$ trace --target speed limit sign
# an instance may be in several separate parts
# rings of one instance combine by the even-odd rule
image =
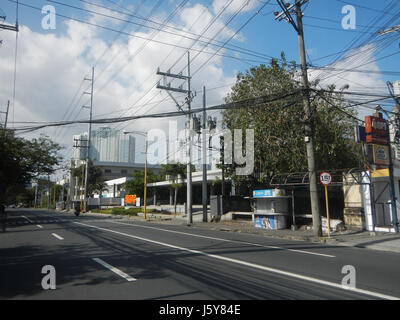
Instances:
[[[327,172],[322,172],[319,177],[320,181],[321,184],[325,185],[329,185],[332,181],[332,176]]]

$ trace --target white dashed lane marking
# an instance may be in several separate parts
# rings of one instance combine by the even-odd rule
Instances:
[[[128,281],[135,281],[138,280],[130,276],[118,269],[114,267],[102,260],[98,258],[93,258],[94,261],[100,264],[106,268],[117,274]]]

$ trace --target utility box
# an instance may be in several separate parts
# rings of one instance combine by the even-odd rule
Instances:
[[[269,229],[275,230],[287,228],[288,212],[289,204],[289,200],[292,196],[286,196],[285,190],[279,189],[268,189],[264,190],[253,190],[254,212],[254,225],[256,228]]]

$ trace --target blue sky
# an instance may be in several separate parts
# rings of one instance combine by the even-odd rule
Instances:
[[[185,1],[169,22],[168,33],[159,32],[153,37],[157,42],[146,43],[143,39],[151,38],[154,30],[113,19],[62,5],[60,3],[98,12],[143,24],[142,20],[113,11],[105,11],[101,6],[150,18],[151,22],[145,22],[155,28],[175,10],[183,0],[146,1],[118,0],[57,0],[53,1],[35,0],[20,0],[19,21],[21,28],[18,40],[17,81],[15,103],[10,121],[34,121],[56,121],[86,118],[88,112],[80,107],[85,103],[82,93],[89,84],[82,80],[90,75],[91,66],[96,65],[95,98],[95,116],[107,117],[175,110],[175,105],[164,93],[152,88],[157,80],[155,73],[157,67],[166,70],[172,67],[174,72],[185,71],[186,59],[183,48],[173,48],[165,43],[186,47],[191,45],[190,40],[175,35],[184,29],[198,35],[211,19],[216,21],[204,35],[224,43],[266,3],[266,4],[229,43],[256,52],[266,59],[256,58],[225,48],[217,53],[238,57],[233,59],[216,55],[209,62],[210,53],[217,51],[218,47],[209,47],[193,61],[192,72],[199,71],[194,74],[192,88],[200,91],[204,84],[210,89],[208,96],[208,105],[220,104],[234,82],[236,73],[263,62],[268,63],[267,57],[279,57],[284,50],[288,61],[299,61],[297,36],[292,26],[284,21],[275,21],[273,12],[279,10],[275,0],[193,1]],[[347,69],[358,67],[361,73],[332,71],[324,86],[332,83],[340,87],[348,83],[352,91],[387,93],[386,81],[400,80],[400,33],[367,39],[379,30],[400,23],[400,2],[389,0],[376,1],[370,0],[312,0],[304,6],[304,28],[308,62],[313,65]],[[2,30],[0,34],[3,44],[0,48],[0,105],[6,105],[6,101],[12,98],[15,37],[13,32]],[[133,34],[139,38],[118,34],[56,16],[56,30],[44,30],[41,25],[44,14],[25,5],[41,8],[46,5],[54,5],[57,14],[82,20]],[[62,144],[71,145],[71,135],[85,131],[85,126],[77,125],[62,129],[47,129],[40,132],[54,137]],[[342,8],[347,5],[355,6],[356,30],[346,30],[342,29]],[[0,7],[7,16],[6,23],[13,24],[15,20],[16,3],[8,0],[0,0]],[[147,121],[134,124],[135,129],[144,129],[150,125]],[[326,76],[326,69],[324,73],[318,72],[310,73],[311,78]],[[340,56],[323,57],[343,50],[344,54]],[[131,129],[129,125],[115,125],[116,129]],[[193,106],[201,106],[201,99],[196,97]],[[372,110],[360,108],[359,113],[364,115]],[[151,123],[162,127],[166,124],[160,121]],[[381,75],[379,71],[399,72]],[[391,102],[387,101],[384,106],[390,110]],[[382,45],[374,46],[379,38]],[[197,52],[192,50],[191,57],[195,56]],[[197,49],[201,50],[201,44],[197,43]],[[345,58],[350,52],[353,58]],[[224,6],[225,10],[218,16]],[[332,64],[335,58],[340,59]]]
[[[358,1],[326,0],[312,0],[305,8],[305,18],[304,16],[306,46],[308,50],[308,57],[311,62],[316,61],[316,65],[323,65],[330,62],[332,58],[318,59],[325,56],[344,49],[355,37],[363,34],[371,20],[379,15],[386,18],[399,13],[399,5],[395,11],[382,13],[386,6],[390,4],[390,0],[375,1],[371,0]],[[275,0],[271,0],[263,9],[241,32],[245,39],[243,42],[234,40],[230,42],[271,56],[279,57],[281,50],[285,52],[289,60],[298,60],[298,51],[296,34],[290,24],[283,21],[279,22],[274,20],[273,11],[279,10]],[[63,6],[57,3],[61,2],[78,7],[83,7],[84,3],[78,0],[61,0],[53,3],[42,0],[22,0],[19,9],[19,15],[20,23],[27,26],[33,31],[47,34],[51,33],[62,34],[65,30],[62,25],[55,30],[44,31],[41,27],[41,21],[44,15],[39,11],[22,5],[27,4],[39,8],[49,4],[54,6],[59,14],[85,20],[90,14],[86,12]],[[341,11],[346,4],[352,4],[356,9],[356,20],[357,28],[353,30],[344,30],[341,25],[342,20],[345,15]],[[16,5],[13,1],[2,0],[0,6],[7,16],[7,22],[11,23],[15,22],[15,9]],[[173,10],[180,1],[171,1],[165,0],[156,12],[156,20],[164,17]],[[378,62],[378,66],[384,70],[394,70],[400,68],[400,59],[395,56]],[[231,25],[234,31],[266,1],[256,0],[259,6],[236,19]],[[147,1],[141,7],[138,14],[142,16],[147,16],[156,1]],[[378,56],[384,56],[399,49],[399,41],[393,41],[393,45],[389,47]],[[123,10],[105,0],[87,0],[118,10]],[[141,1],[121,0],[117,1],[122,7],[135,6]],[[190,1],[185,5],[188,7],[199,2],[205,6],[212,6],[213,1]],[[115,33],[104,31],[103,38],[110,40],[114,37]],[[57,17],[59,26],[65,20],[61,17]],[[375,31],[379,24],[374,26],[370,31]],[[388,80],[395,80],[397,77],[387,77]],[[246,64],[242,64],[241,68],[246,68]],[[99,10],[93,7],[93,11]],[[140,19],[135,21],[140,23]],[[228,64],[232,69],[232,64]]]

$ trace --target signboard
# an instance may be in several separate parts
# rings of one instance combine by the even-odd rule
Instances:
[[[136,195],[125,195],[125,205],[135,205],[136,203]]]
[[[272,197],[276,197],[285,196],[285,191],[280,189],[268,189],[264,190],[254,190],[253,193],[253,197],[256,198]]]
[[[365,119],[365,131],[367,135],[370,134],[375,135],[386,136],[387,135],[386,126],[386,121],[385,119],[373,116],[366,116]]]
[[[389,144],[388,143],[388,137],[386,136],[383,137],[379,136],[371,135],[367,135],[366,138],[366,142],[369,143],[385,145]]]
[[[385,169],[381,169],[375,170],[371,172],[371,177],[374,178],[385,177],[389,177],[389,169],[387,168]]]
[[[356,142],[366,142],[366,136],[365,127],[363,126],[356,126],[355,128],[355,132]]]
[[[324,185],[329,185],[332,181],[332,176],[327,172],[322,172],[319,177],[320,183]]]
[[[373,156],[374,164],[381,165],[390,165],[389,153],[389,149],[388,146],[386,146],[374,144],[373,147]]]

